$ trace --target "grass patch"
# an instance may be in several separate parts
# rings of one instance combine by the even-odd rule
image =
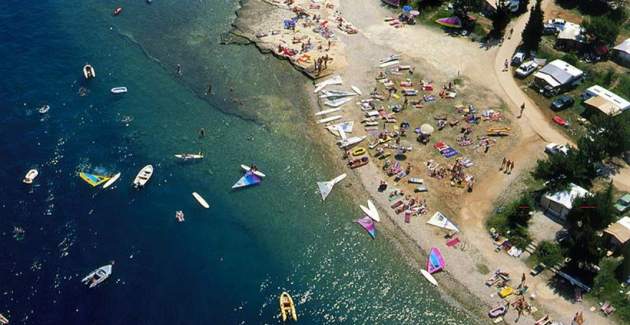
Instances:
[[[477,271],[483,275],[489,274],[490,272],[490,270],[487,265],[481,263],[477,263],[476,266]]]

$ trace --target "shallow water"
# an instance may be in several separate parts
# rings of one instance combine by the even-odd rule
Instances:
[[[110,16],[115,4],[92,0],[70,3],[62,1],[23,2],[13,0],[0,2],[0,73],[1,138],[0,207],[0,311],[15,324],[189,324],[278,323],[277,294],[286,289],[296,300],[301,323],[357,323],[470,324],[464,313],[448,305],[394,251],[394,246],[380,236],[373,241],[353,221],[359,213],[338,190],[322,205],[314,182],[338,175],[310,143],[303,129],[310,126],[302,76],[277,59],[262,55],[252,46],[219,45],[221,34],[229,31],[237,1],[186,1],[122,2],[125,11],[118,17]],[[268,176],[259,187],[233,192],[230,187],[241,175],[238,164],[255,162]],[[121,180],[109,190],[90,187],[77,176],[78,170],[122,172]],[[88,290],[78,282],[86,273],[115,259],[113,276],[97,289]],[[135,191],[129,186],[137,171],[149,162],[157,168],[146,189]],[[183,164],[172,159],[175,152],[205,152],[203,162]],[[26,186],[19,181],[30,167],[41,172],[33,186]],[[87,61],[95,67],[98,78],[85,82],[80,69]],[[194,191],[201,193],[212,206],[207,211],[199,207],[190,194]],[[110,95],[109,88],[125,85],[130,92],[120,96]],[[186,213],[186,222],[177,224],[173,214],[180,209]],[[36,109],[46,103],[52,107],[47,114],[39,114]],[[213,96],[204,96],[208,83],[212,84]],[[196,136],[200,127],[207,131],[203,139]],[[176,75],[175,65],[182,65],[183,76]]]

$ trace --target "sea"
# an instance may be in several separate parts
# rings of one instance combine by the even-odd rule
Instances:
[[[2,0],[0,10],[0,313],[16,324],[279,324],[278,294],[287,290],[295,299],[300,324],[466,324],[475,322],[465,311],[447,302],[439,290],[429,285],[399,252],[383,231],[373,240],[354,221],[362,215],[345,191],[336,189],[323,204],[315,182],[332,178],[345,171],[335,167],[309,131],[315,127],[305,86],[309,81],[285,63],[237,41],[225,44],[240,4],[237,0],[124,0],[38,1]],[[239,165],[255,163],[267,176],[259,186],[233,192],[230,187],[243,175]],[[113,276],[91,290],[79,281],[93,269],[113,262]],[[79,172],[107,175],[121,172],[121,179],[111,188],[92,187],[77,176]],[[130,186],[135,175],[144,165],[153,164],[155,173],[145,188],[137,191]],[[175,160],[174,153],[204,152],[203,161],[186,163]],[[27,171],[35,167],[40,174],[31,186],[20,182]],[[95,68],[96,78],[85,81],[81,69],[87,62]],[[211,206],[204,210],[190,193],[199,192]],[[112,95],[111,87],[127,86],[127,94]],[[185,223],[175,221],[176,210],[185,212]],[[124,9],[118,17],[111,14],[116,6]],[[51,109],[43,115],[37,110],[45,104]]]

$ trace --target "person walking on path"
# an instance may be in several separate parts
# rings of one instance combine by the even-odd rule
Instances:
[[[510,160],[506,160],[506,167],[505,165],[504,173],[508,173],[508,172],[511,162]]]
[[[521,118],[523,114],[525,107],[525,103],[523,103],[520,107],[520,113],[518,117],[519,118]]]
[[[511,173],[514,167],[514,161],[511,161],[509,162],[510,166],[509,164],[509,169],[508,174],[512,174]]]
[[[504,72],[508,71],[509,63],[508,59],[505,59],[504,64],[503,70]]]
[[[501,164],[499,171],[502,171],[505,167],[506,169],[506,165],[507,161],[505,157],[504,157]]]

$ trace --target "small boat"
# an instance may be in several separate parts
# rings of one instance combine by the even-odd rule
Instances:
[[[193,192],[192,195],[197,201],[201,206],[207,209],[209,208],[209,204],[207,202],[201,195],[196,192]]]
[[[256,175],[262,178],[266,177],[266,175],[262,172],[256,168],[253,169],[255,170],[251,171]],[[251,167],[243,164],[241,164],[241,169],[243,169],[245,171],[250,171],[254,166]]]
[[[183,211],[179,210],[177,211],[176,212],[175,216],[178,222],[183,222],[185,221],[184,216],[184,215]]]
[[[203,159],[204,157],[204,155],[200,152],[196,154],[191,153],[187,153],[175,154],[174,156],[179,159],[186,160],[192,160]]]
[[[493,308],[488,312],[488,316],[491,318],[496,318],[503,315],[507,313],[509,304],[503,304],[496,306]]]
[[[91,174],[91,173],[80,172],[79,175],[81,179],[82,179],[93,187],[95,187],[106,182],[110,179],[110,177],[102,175]]]
[[[337,75],[336,75],[332,77],[319,83],[315,84],[316,89],[315,87],[314,93],[317,93],[322,90],[329,85],[338,85],[343,83],[341,76]]]
[[[348,166],[352,169],[353,169],[366,165],[369,161],[368,157],[365,156],[360,158],[352,160],[348,162]]]
[[[339,107],[351,101],[353,99],[350,97],[343,97],[339,98],[330,100],[328,99],[324,101],[324,105],[335,108]]]
[[[360,205],[361,210],[368,216],[372,219],[377,222],[380,222],[380,216],[378,211],[376,207],[371,200],[368,200],[368,207],[366,207],[362,205]]]
[[[394,54],[393,54],[386,57],[379,59],[379,63],[384,63],[400,59],[400,55]]]
[[[352,87],[351,85],[351,89],[360,96],[362,96],[362,91],[358,87],[353,85]]]
[[[438,286],[438,282],[437,281],[430,273],[423,269],[420,269],[421,274],[432,284],[436,286]]]
[[[315,113],[315,116],[319,116],[324,115],[331,113],[337,112],[341,110],[341,108],[333,108],[325,110]]]
[[[557,115],[553,117],[553,121],[557,124],[561,126],[569,126],[569,123],[561,117]]]
[[[5,325],[9,324],[9,321],[4,315],[0,314],[0,324]]]
[[[245,173],[232,187],[232,189],[247,187],[259,184],[261,181],[261,177],[255,174],[255,171],[248,170]]]
[[[50,110],[50,106],[48,105],[44,105],[38,109],[38,111],[40,114],[44,114],[48,112]]]
[[[32,184],[33,180],[38,176],[38,172],[36,169],[33,169],[29,170],[23,179],[23,183],[28,184]]]
[[[365,148],[361,147],[357,147],[352,151],[352,155],[355,156],[360,156],[366,153],[367,152]]]
[[[291,296],[286,292],[282,292],[282,293],[279,298],[279,302],[282,320],[286,321],[289,317],[295,321],[297,321],[297,315],[295,307],[295,305]]]
[[[120,178],[121,174],[122,173],[117,173],[108,180],[103,186],[104,190],[112,185]]]
[[[139,188],[144,187],[144,186],[149,180],[152,176],[154,169],[152,165],[147,165],[141,169],[135,178],[133,182],[133,187],[135,188]]]
[[[117,16],[122,12],[123,8],[122,7],[118,7],[115,9],[114,10],[112,14],[113,16]]]
[[[382,63],[378,66],[381,68],[390,67],[388,66],[398,65],[400,62],[397,60],[392,60],[394,61],[390,61]]]
[[[321,182],[317,182],[317,183],[323,202],[330,193],[335,185],[344,179],[347,175],[344,173],[329,181]]]
[[[376,235],[376,231],[374,221],[368,216],[363,216],[365,217],[356,220],[356,222],[364,228],[373,239],[374,239]]]
[[[513,294],[514,293],[514,289],[512,287],[508,286],[499,291],[499,296],[502,298],[504,298]]]
[[[433,247],[430,251],[429,255],[427,259],[427,271],[431,274],[435,273],[443,269],[445,265],[444,259],[442,255],[438,248]]]
[[[86,64],[83,68],[83,72],[85,79],[90,79],[95,77],[95,71],[93,67],[89,64]]]
[[[336,116],[332,116],[318,120],[317,122],[318,124],[322,124],[334,121],[342,118],[342,116],[340,115],[334,115]]]
[[[115,87],[111,89],[111,93],[116,94],[120,94],[127,93],[127,87]]]
[[[112,271],[112,264],[106,265],[99,268],[93,271],[80,281],[90,288],[95,287],[107,279],[111,275]]]

